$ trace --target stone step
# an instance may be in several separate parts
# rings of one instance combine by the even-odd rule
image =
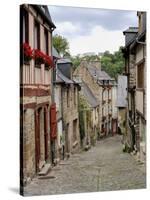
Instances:
[[[51,168],[51,164],[48,163],[44,165],[44,166],[38,174],[39,176],[43,176],[47,175]]]

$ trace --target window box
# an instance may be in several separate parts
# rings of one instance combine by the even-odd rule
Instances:
[[[38,66],[39,65],[44,64],[44,56],[43,52],[37,49],[35,49],[33,55],[34,53],[35,65]]]
[[[30,63],[30,61],[33,57],[33,51],[28,43],[23,43],[23,58],[24,64],[29,65]]]

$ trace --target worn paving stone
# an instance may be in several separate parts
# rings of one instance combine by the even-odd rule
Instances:
[[[120,190],[137,189],[141,189],[146,188],[146,173],[145,166],[138,163],[133,156],[127,153],[123,153],[122,151],[121,136],[117,135],[116,136],[107,138],[102,140],[97,143],[96,147],[91,148],[88,152],[82,152],[79,154],[75,154],[71,156],[69,160],[63,161],[64,164],[56,166],[47,176],[53,176],[56,178],[48,179],[42,179],[34,178],[30,184],[25,187],[24,194],[25,196],[36,195],[60,194],[75,193],[88,192],[105,191]]]

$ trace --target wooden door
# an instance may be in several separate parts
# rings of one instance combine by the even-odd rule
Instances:
[[[44,109],[44,140],[45,154],[45,162],[48,158],[48,109],[46,106]]]
[[[37,110],[35,113],[35,156],[36,168],[36,172],[40,171],[39,170],[40,155],[40,110]]]
[[[69,153],[69,137],[68,139],[69,135],[69,124],[67,124],[66,127],[65,140],[65,150],[66,148],[65,152],[68,153]]]

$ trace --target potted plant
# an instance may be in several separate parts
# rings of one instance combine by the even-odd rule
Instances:
[[[45,67],[50,68],[50,67],[54,67],[54,65],[53,61],[51,57],[45,54],[44,57],[44,59]]]
[[[33,55],[34,53],[35,64],[38,65],[44,64],[45,62],[44,56],[45,56],[43,52],[37,49],[34,49],[33,53],[34,51]]]
[[[29,62],[33,57],[33,51],[28,43],[24,43],[23,46],[23,59],[26,63],[30,63]]]

